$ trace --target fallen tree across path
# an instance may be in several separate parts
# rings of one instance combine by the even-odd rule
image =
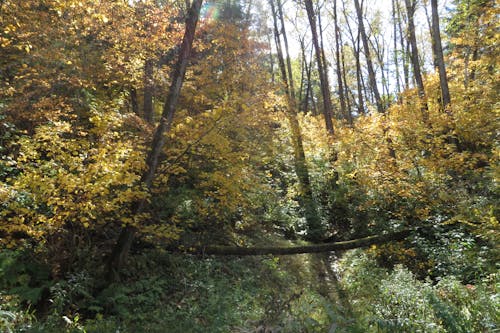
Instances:
[[[328,243],[294,246],[287,247],[279,246],[266,246],[246,247],[224,246],[202,246],[189,248],[186,252],[191,254],[210,255],[232,255],[239,256],[262,255],[289,255],[309,253],[315,253],[328,252],[366,247],[379,244],[387,243],[393,241],[399,241],[405,239],[413,232],[422,228],[414,228],[386,234],[370,236],[358,239]]]

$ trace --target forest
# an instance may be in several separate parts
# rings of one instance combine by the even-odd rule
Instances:
[[[493,0],[0,0],[0,332],[133,333],[281,333],[398,332],[451,333],[500,332],[499,216],[500,144],[499,4]]]

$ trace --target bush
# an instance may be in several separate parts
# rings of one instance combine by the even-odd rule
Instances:
[[[491,332],[497,330],[499,319],[497,310],[500,306],[500,300],[498,292],[498,275],[491,275],[486,279],[476,285],[463,285],[457,277],[449,276],[434,284],[429,280],[425,281],[417,279],[413,273],[403,266],[398,265],[391,271],[379,268],[373,259],[360,250],[348,252],[340,262],[341,284],[352,303],[357,322],[362,324],[365,332]]]

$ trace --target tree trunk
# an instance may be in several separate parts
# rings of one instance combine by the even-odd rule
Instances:
[[[306,74],[306,88],[305,95],[303,100],[302,109],[304,113],[307,113],[309,104],[309,98],[311,99],[312,109],[313,114],[317,116],[316,111],[314,96],[312,86],[311,76],[312,70],[312,49],[309,57],[309,61],[306,57],[304,41],[301,39],[301,44],[302,56],[305,68]]]
[[[131,88],[130,91],[130,101],[133,113],[138,116],[140,116],[139,106],[138,101],[137,91],[135,88]]]
[[[295,92],[293,76],[290,57],[289,52],[288,41],[286,32],[283,12],[282,5],[280,0],[277,0],[277,7],[280,21],[281,25],[281,33],[283,37],[284,47],[285,49],[286,63],[288,75],[288,81],[290,97],[294,100],[295,100]]]
[[[419,229],[407,229],[402,231],[381,235],[369,236],[364,238],[338,242],[317,244],[298,246],[285,247],[275,246],[267,246],[247,248],[243,247],[221,246],[193,247],[189,248],[188,253],[207,255],[233,255],[240,256],[263,255],[291,255],[309,253],[320,253],[325,252],[340,251],[358,248],[368,247],[372,245],[382,244],[395,241],[400,241],[408,237],[410,234]]]
[[[328,81],[328,77],[326,71],[326,64],[323,63],[322,51],[320,47],[316,24],[315,16],[313,6],[312,0],[305,0],[305,5],[309,23],[310,25],[312,36],[312,40],[315,52],[316,60],[320,79],[320,83],[323,100],[323,112],[325,120],[325,125],[328,132],[332,135],[334,134],[334,130],[333,126],[332,117],[333,111],[331,101],[330,90]]]
[[[409,76],[408,53],[409,43],[407,37],[405,42],[405,36],[407,36],[407,32],[403,34],[402,15],[401,9],[399,1],[396,0],[397,22],[400,33],[401,55],[403,71],[404,90],[409,89],[409,84],[410,80]]]
[[[299,87],[297,100],[298,106],[298,111],[300,111],[302,107],[304,99],[304,89],[306,78],[306,65],[304,61],[302,60],[304,59],[303,54],[304,54],[303,47],[303,41],[299,36],[299,42],[301,46],[301,51],[299,63],[300,63],[300,83]]]
[[[348,120],[351,125],[352,123],[352,118],[350,117],[350,113],[348,113],[346,105],[343,77],[342,76],[342,72],[340,52],[340,29],[338,24],[337,9],[337,0],[334,0],[333,3],[334,31],[335,29],[335,50],[336,70],[338,86],[339,95],[341,110],[341,114]]]
[[[420,97],[422,104],[422,109],[421,107],[423,121],[427,123],[428,117],[428,108],[426,100],[424,85],[422,76],[420,68],[420,64],[417,45],[415,29],[414,21],[414,17],[415,7],[416,3],[411,0],[405,0],[406,7],[407,11],[408,21],[408,36],[411,47],[411,58],[414,76],[417,85],[418,93]]]
[[[308,70],[308,66],[306,57],[305,52],[305,47],[303,39],[301,37],[300,41],[301,53],[301,87],[299,99],[299,104],[300,110],[307,114],[308,104],[308,100],[310,84],[310,78]]]
[[[146,163],[147,168],[141,178],[141,182],[149,190],[151,189],[158,164],[158,159],[165,142],[164,134],[170,129],[186,70],[191,51],[202,2],[204,0],[194,0],[187,16],[184,37],[180,48],[180,52],[172,77],[172,81],[164,106],[161,118],[155,131],[151,146],[147,156]],[[116,281],[119,277],[119,273],[125,262],[129,252],[137,230],[135,226],[129,225],[122,229],[121,233],[109,259],[108,266],[108,282]],[[143,200],[136,204],[134,211],[136,216],[140,214],[144,211],[147,202]]]
[[[300,188],[300,205],[304,211],[307,225],[307,238],[313,240],[318,240],[322,235],[321,223],[318,212],[317,206],[313,196],[311,185],[309,172],[305,157],[300,126],[297,117],[297,110],[295,98],[293,98],[292,87],[289,83],[289,79],[293,79],[292,74],[287,72],[280,39],[276,11],[273,0],[269,1],[272,10],[276,44],[278,61],[281,73],[282,82],[284,83],[288,107],[287,117],[290,124],[294,153],[294,166]]]
[[[433,63],[434,68],[438,68],[436,53],[436,47],[435,42],[434,33],[431,21],[431,17],[429,15],[427,5],[428,1],[424,0],[423,5],[427,22],[429,31],[430,32],[431,40],[432,55]]]
[[[325,79],[326,85],[326,90],[328,93],[328,100],[330,101],[331,115],[331,119],[335,118],[333,105],[331,103],[331,93],[329,81],[328,70],[328,64],[325,52],[322,23],[321,19],[319,3],[318,4],[318,24],[319,40],[319,44],[321,52],[321,61],[323,68],[323,74]]]
[[[393,0],[391,2],[392,6],[392,10],[393,32],[393,48],[394,46],[393,54],[395,67],[396,85],[396,90],[398,94],[398,96],[401,92],[401,87],[400,78],[399,67],[397,43],[397,31],[396,10],[396,6],[395,1],[397,1],[398,0]]]
[[[375,51],[376,59],[378,63],[380,69],[382,82],[381,81],[382,87],[382,92],[387,96],[389,93],[389,83],[388,79],[385,74],[385,64],[384,59],[385,47],[385,43],[386,42],[382,41],[382,46],[379,41],[375,36],[374,38],[372,38],[376,41],[374,42],[369,41],[374,51]],[[373,31],[371,27],[369,28]]]
[[[359,0],[354,0],[358,21],[359,29],[361,36],[361,40],[363,44],[364,51],[367,64],[370,88],[374,94],[377,110],[377,111],[381,113],[385,111],[383,107],[382,101],[378,90],[375,73],[374,71],[368,39],[364,25],[362,9],[360,5]]]
[[[446,107],[451,101],[446,70],[443,53],[441,40],[439,23],[438,6],[437,0],[431,0],[432,14],[432,28],[434,41],[435,53],[436,62],[439,70],[440,84],[442,99],[442,104],[444,110]]]
[[[363,88],[362,75],[361,71],[360,56],[360,30],[358,25],[357,35],[355,39],[353,32],[351,28],[347,14],[345,10],[345,3],[343,0],[343,14],[346,21],[347,26],[351,40],[352,46],[354,52],[356,67],[356,73],[357,93],[358,91],[357,100],[357,109],[358,115],[365,114],[363,94],[364,89]]]

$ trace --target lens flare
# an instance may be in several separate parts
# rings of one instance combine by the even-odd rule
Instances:
[[[219,5],[218,7],[215,3],[209,2],[207,2],[203,4],[201,11],[201,17],[205,19],[217,20],[219,17],[220,12]]]

